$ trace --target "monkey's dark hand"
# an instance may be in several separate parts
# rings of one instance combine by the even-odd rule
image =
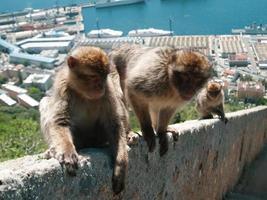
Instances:
[[[227,124],[228,122],[228,120],[225,116],[224,121],[224,123]]]
[[[115,166],[112,178],[112,187],[114,194],[118,194],[124,189],[125,185],[125,176],[126,170],[124,166],[122,165],[123,166],[116,165],[118,166]]]
[[[72,148],[66,149],[57,149],[53,147],[52,147],[45,153],[45,157],[48,158],[54,158],[58,160],[62,166],[64,166],[67,172],[70,176],[76,176],[76,171],[78,168],[78,155],[75,149],[70,149]]]

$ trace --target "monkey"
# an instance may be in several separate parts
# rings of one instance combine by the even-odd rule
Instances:
[[[149,152],[153,152],[156,146],[155,131],[159,139],[160,150],[159,151],[161,157],[168,151],[168,141],[167,134],[169,121],[177,109],[181,109],[186,103],[190,101],[197,92],[206,82],[210,76],[211,68],[211,64],[205,56],[198,52],[190,50],[180,50],[170,47],[149,47],[137,45],[123,45],[120,47],[113,49],[109,56],[112,64],[117,68],[121,78],[121,84],[123,92],[130,103],[139,121],[143,136],[148,146]]]
[[[66,65],[61,68],[57,73],[53,87],[53,91],[51,97],[44,97],[40,103],[40,120],[41,130],[49,146],[48,155],[58,160],[70,175],[76,175],[79,160],[78,151],[84,148],[91,147],[101,147],[109,145],[112,157],[112,162],[114,166],[112,178],[112,188],[115,194],[119,193],[124,189],[125,179],[128,163],[128,156],[126,140],[127,125],[128,121],[127,112],[123,100],[123,94],[120,88],[119,77],[116,71],[112,70],[110,66],[107,54],[102,49],[95,47],[86,46],[77,48],[68,56]]]
[[[220,83],[213,81],[209,81],[206,87],[201,90],[196,99],[196,109],[199,113],[201,117],[201,119],[209,119],[213,118],[213,114],[214,114],[218,115],[221,120],[226,124],[229,120],[225,117],[224,108],[224,93],[222,89],[222,85]]]

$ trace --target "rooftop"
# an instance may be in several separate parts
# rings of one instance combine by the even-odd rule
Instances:
[[[37,61],[47,63],[52,63],[56,62],[56,59],[44,57],[42,56],[29,54],[25,53],[14,52],[10,53],[10,57],[13,57],[25,59]]]
[[[34,82],[35,83],[44,83],[52,76],[48,74],[39,74],[33,73],[35,74],[30,74],[23,82],[24,84],[25,82],[25,84]]]
[[[15,92],[20,94],[23,93],[27,93],[27,90],[14,85],[7,84],[3,84],[2,87],[4,89]]]
[[[16,103],[16,101],[11,98],[7,95],[5,94],[1,94],[0,97],[0,102],[2,102],[7,105],[10,106],[17,104]]]
[[[34,107],[39,106],[39,102],[38,102],[28,95],[26,94],[21,94],[17,96],[18,98],[19,99],[26,103],[32,107]]]

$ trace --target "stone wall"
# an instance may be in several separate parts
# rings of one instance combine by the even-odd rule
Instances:
[[[149,154],[145,143],[141,138],[137,145],[133,146],[129,150],[129,169],[127,178],[125,191],[119,196],[113,196],[111,188],[111,180],[112,170],[109,157],[105,149],[90,149],[84,150],[82,154],[90,159],[80,163],[80,168],[76,177],[70,177],[66,175],[58,162],[54,159],[44,160],[36,156],[28,156],[18,159],[0,163],[0,199],[50,199],[76,199],[74,200],[82,199],[103,200],[107,199],[142,200],[172,200],[176,199],[183,200],[208,200],[221,199],[226,192],[234,186],[242,172],[243,167],[251,162],[262,148],[267,139],[267,107],[260,106],[252,109],[226,114],[230,121],[226,125],[217,119],[197,121],[188,121],[184,123],[173,125],[179,134],[178,142],[174,142],[170,136],[169,152],[163,157],[159,157],[158,149],[152,153]]]

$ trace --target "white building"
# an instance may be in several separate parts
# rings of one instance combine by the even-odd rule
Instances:
[[[26,94],[21,94],[17,96],[17,99],[20,105],[24,106],[28,108],[34,108],[39,106],[39,102],[38,102],[34,99],[33,98]]]
[[[27,86],[33,86],[37,87],[42,90],[45,91],[49,89],[52,85],[52,82],[51,75],[47,74],[32,74],[28,76],[23,82],[24,85]]]
[[[18,103],[7,95],[5,94],[1,94],[0,97],[0,104],[10,106],[16,105],[14,104]]]
[[[35,37],[18,42],[17,45],[21,47],[23,49],[30,53],[39,53],[44,50],[57,50],[61,53],[66,53],[71,49],[73,45],[73,41],[75,37],[76,36],[72,36],[54,37],[46,37],[46,35],[43,36],[45,37]]]
[[[13,98],[16,99],[19,94],[26,94],[27,92],[27,90],[14,85],[8,84],[3,84],[2,87],[3,90],[7,91],[8,95]]]

